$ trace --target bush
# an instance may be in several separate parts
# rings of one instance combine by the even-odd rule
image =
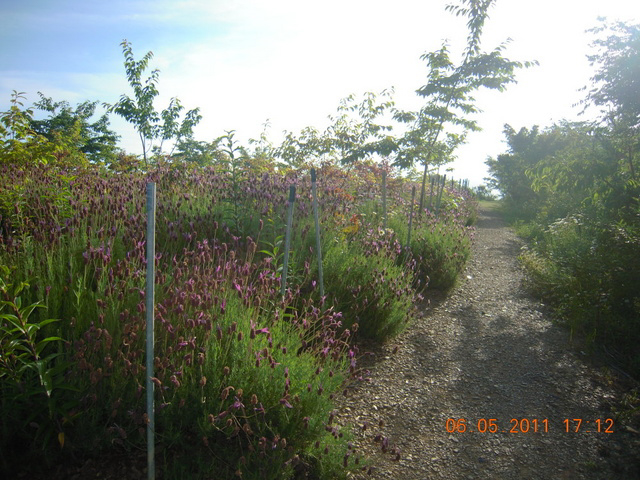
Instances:
[[[568,325],[573,332],[587,339],[589,343],[596,341],[603,342],[629,370],[637,373],[640,362],[636,346],[640,339],[637,332],[640,324],[640,302],[636,288],[640,281],[640,266],[637,253],[640,242],[638,232],[629,226],[620,223],[616,225],[585,223],[582,216],[570,216],[554,222],[541,234],[536,234],[537,242],[520,257],[530,274],[532,290],[548,300],[555,308],[558,318]],[[540,227],[526,227],[526,231],[540,231]]]
[[[344,478],[360,456],[346,446],[350,431],[333,426],[333,399],[358,373],[354,336],[383,341],[407,326],[419,297],[413,289],[416,259],[403,251],[398,233],[379,228],[374,184],[352,184],[346,172],[326,166],[319,191],[327,299],[318,298],[315,249],[309,181],[298,174],[248,176],[231,189],[228,174],[207,168],[176,168],[166,165],[144,173],[114,173],[96,168],[75,171],[72,177],[53,167],[0,168],[1,185],[16,185],[20,190],[19,216],[2,217],[0,261],[14,268],[12,283],[35,279],[21,294],[23,305],[44,304],[48,313],[32,311],[29,322],[44,325],[37,338],[66,338],[64,345],[49,346],[61,377],[53,396],[62,410],[52,417],[53,433],[64,433],[64,449],[48,449],[46,454],[84,458],[109,452],[134,452],[145,444],[145,294],[146,248],[145,183],[157,182],[156,228],[156,324],[155,357],[156,435],[159,467],[168,477],[195,476],[204,471],[223,479],[241,472],[244,478],[281,478],[289,476]],[[284,299],[280,292],[288,185],[298,185],[287,287]],[[404,182],[389,181],[389,213],[401,225]],[[22,429],[23,443],[14,442],[19,423],[7,421],[0,442],[20,448],[34,441],[30,429]],[[42,450],[27,449],[30,461],[6,466],[8,470],[28,465],[47,471]],[[21,401],[15,390],[4,390],[3,412]],[[26,406],[34,411],[49,412],[44,394]],[[3,212],[11,212],[12,192],[1,191]],[[439,220],[433,220],[434,235],[440,235]],[[61,320],[46,324],[48,316]],[[441,249],[436,238],[428,241]]]
[[[379,341],[383,341],[401,331],[412,318],[415,294],[412,288],[413,275],[401,266],[383,252],[371,252],[367,255],[358,244],[336,241],[328,247],[324,256],[324,277],[327,285],[326,294],[343,316],[343,327],[357,332],[360,337]]]
[[[403,255],[400,261],[405,262],[414,273],[414,279],[420,283],[414,284],[419,288],[431,287],[437,289],[448,290],[454,285],[456,280],[471,252],[471,234],[473,230],[462,223],[462,217],[450,212],[444,212],[439,220],[432,214],[428,212],[423,217],[414,219],[409,255]],[[401,217],[390,218],[390,226],[405,243],[408,232],[408,227]]]

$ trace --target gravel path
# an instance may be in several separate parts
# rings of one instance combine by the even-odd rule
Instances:
[[[340,418],[368,426],[356,435],[356,447],[370,455],[373,463],[372,475],[361,478],[404,479],[602,479],[640,478],[639,460],[640,436],[636,430],[606,419],[615,418],[610,409],[617,401],[614,380],[600,369],[587,365],[581,353],[571,346],[567,332],[551,323],[543,305],[525,293],[522,284],[524,274],[516,259],[522,243],[493,210],[482,210],[479,215],[472,256],[457,287],[445,298],[423,305],[423,317],[390,344],[374,350],[364,362],[371,371],[370,381],[359,385],[340,410]],[[466,431],[447,432],[447,425],[455,429],[456,423],[447,419],[465,419]],[[389,447],[381,451],[384,437],[388,438]],[[575,432],[578,423],[572,419],[583,419],[579,431]]]

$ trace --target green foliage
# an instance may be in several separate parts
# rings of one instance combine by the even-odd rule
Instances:
[[[105,104],[109,112],[115,112],[129,122],[133,124],[138,132],[141,143],[145,165],[148,163],[148,157],[151,152],[158,154],[162,153],[163,142],[173,139],[177,142],[190,139],[193,133],[193,128],[200,122],[199,108],[189,110],[181,122],[179,120],[183,107],[178,99],[174,97],[170,100],[168,107],[158,113],[155,108],[154,102],[159,93],[157,86],[159,79],[159,69],[151,70],[149,77],[143,80],[142,76],[153,56],[153,52],[147,52],[140,61],[135,60],[131,44],[126,39],[121,42],[125,59],[124,65],[128,81],[134,92],[133,98],[123,94],[115,105]],[[161,143],[154,149],[153,142],[159,139]]]
[[[34,134],[30,129],[30,120],[33,115],[33,108],[23,109],[24,105],[23,100],[26,100],[25,92],[18,92],[14,90],[10,99],[11,106],[9,110],[2,113],[2,117],[0,125],[0,132],[5,143],[11,140],[19,140],[24,139]]]
[[[219,145],[222,137],[211,142],[199,141],[189,138],[182,138],[178,140],[172,159],[190,165],[205,166],[212,165],[218,162],[222,157]]]
[[[639,303],[636,288],[640,278],[637,273],[640,266],[637,253],[640,246],[637,227],[596,225],[585,223],[587,219],[573,216],[556,221],[540,236],[534,248],[526,251],[521,258],[531,274],[532,289],[549,300],[556,308],[558,318],[569,326],[574,333],[590,340],[604,344],[630,371],[637,373],[640,360],[637,354],[637,326],[640,319],[638,312]]]
[[[503,192],[505,205],[513,218],[519,219],[518,230],[531,240],[531,249],[523,255],[523,261],[531,273],[532,287],[556,307],[559,317],[577,333],[611,351],[624,366],[636,374],[640,371],[640,358],[637,353],[640,318],[640,301],[638,296],[640,245],[637,234],[640,230],[640,184],[636,173],[640,156],[638,95],[636,77],[639,54],[638,34],[640,27],[617,24],[600,26],[593,31],[597,34],[607,31],[610,35],[595,42],[600,51],[589,58],[599,68],[592,79],[593,85],[583,104],[603,108],[603,117],[595,124],[563,122],[543,130],[522,128],[517,134],[509,125],[505,129],[510,151],[487,162],[493,179],[491,184]]]
[[[515,82],[515,71],[520,68],[533,66],[535,62],[519,62],[510,60],[502,56],[507,44],[503,43],[487,54],[481,51],[481,38],[485,22],[494,0],[463,0],[460,5],[450,5],[446,8],[457,16],[467,17],[468,38],[462,61],[457,65],[451,60],[449,49],[445,42],[439,50],[424,54],[422,58],[428,65],[427,83],[417,90],[417,94],[426,99],[426,103],[417,113],[397,112],[395,118],[412,125],[399,142],[400,152],[394,164],[408,169],[416,163],[424,164],[424,168],[420,199],[420,210],[424,205],[427,173],[429,165],[441,165],[452,160],[453,151],[464,142],[467,132],[479,130],[477,122],[470,116],[478,112],[474,99],[475,92],[482,88],[503,91],[508,84]],[[441,139],[441,135],[445,135],[445,140]]]
[[[22,293],[30,287],[28,283],[9,284],[6,280],[12,273],[6,265],[0,265],[0,405],[4,414],[0,440],[2,447],[1,461],[4,467],[16,463],[11,455],[23,456],[25,452],[20,447],[24,442],[32,448],[49,450],[55,441],[62,448],[65,442],[63,423],[67,418],[69,404],[61,405],[58,400],[58,390],[69,388],[63,377],[69,364],[61,360],[63,339],[55,335],[47,336],[45,327],[59,321],[55,319],[37,320],[33,314],[36,309],[46,307],[39,302],[23,306]]]
[[[207,435],[216,436],[226,429],[228,436],[236,426],[250,426],[257,438],[264,437],[272,438],[277,435],[291,445],[311,445],[317,440],[325,439],[326,433],[320,418],[328,418],[334,406],[327,394],[321,395],[317,393],[318,387],[334,393],[344,382],[343,369],[339,363],[328,362],[319,370],[311,352],[304,352],[303,339],[287,321],[269,320],[270,341],[265,334],[252,333],[252,319],[256,319],[263,326],[267,318],[258,319],[256,312],[243,306],[234,298],[230,298],[227,304],[229,318],[237,323],[237,332],[243,332],[243,341],[238,341],[232,336],[225,336],[221,342],[213,338],[209,347],[216,355],[210,355],[205,366],[211,377],[210,387],[204,389],[203,394],[218,403],[219,393],[228,385],[248,385],[241,394],[231,389],[236,398],[243,398],[254,407],[261,407],[269,416],[269,423],[262,423],[260,411],[231,413],[221,422],[203,426]],[[260,447],[256,444],[256,452],[246,456],[247,464],[241,467],[246,478],[278,478],[280,467],[287,458],[286,449],[281,450],[281,461],[276,460],[266,465],[259,456]],[[258,358],[265,362],[272,362],[273,368],[257,368],[254,362],[246,362],[247,355],[253,359]],[[219,457],[228,458],[235,453],[230,452]],[[305,417],[314,417],[314,422],[304,421]],[[227,427],[229,418],[233,419],[232,428]],[[270,349],[268,345],[279,345],[280,348]],[[225,367],[229,369],[229,374],[225,376]],[[241,449],[229,444],[236,451]],[[297,355],[291,355],[299,351],[303,351]],[[263,356],[260,352],[270,352]],[[292,408],[289,403],[297,406]]]
[[[336,115],[328,117],[332,122],[323,133],[312,127],[306,127],[296,136],[288,131],[282,144],[273,152],[275,156],[283,160],[285,166],[301,169],[309,161],[330,161],[343,165],[351,165],[357,162],[377,155],[387,157],[397,150],[396,140],[391,133],[393,127],[383,120],[387,112],[394,109],[393,90],[383,90],[379,95],[368,91],[360,100],[354,95],[350,95],[340,101]]]
[[[231,186],[231,194],[228,200],[230,203],[229,215],[224,216],[225,220],[229,219],[233,223],[236,232],[240,232],[241,211],[245,204],[242,200],[241,193],[247,181],[247,176],[250,172],[248,162],[248,155],[246,151],[234,138],[235,131],[227,131],[225,135],[216,141],[223,144],[220,150],[222,154],[218,163],[221,167],[221,170],[228,175]]]
[[[0,261],[14,267],[15,291],[2,279],[4,302],[1,304],[3,452],[5,464],[17,465],[9,456],[26,451],[32,461],[61,452],[52,440],[57,432],[62,454],[81,457],[107,451],[131,452],[144,444],[145,411],[141,399],[146,375],[144,363],[144,183],[154,180],[158,185],[156,262],[156,349],[153,380],[156,386],[158,456],[164,458],[167,477],[197,477],[204,470],[218,478],[343,478],[356,469],[357,454],[347,442],[350,432],[333,424],[334,397],[358,374],[356,337],[385,341],[409,324],[418,295],[414,289],[414,277],[430,277],[435,285],[453,282],[468,249],[469,231],[459,228],[472,220],[464,199],[445,191],[441,219],[415,220],[416,233],[408,250],[401,247],[402,230],[380,229],[379,181],[389,164],[362,160],[375,154],[387,158],[399,149],[387,114],[395,112],[390,92],[342,101],[332,125],[323,133],[307,128],[297,137],[289,135],[277,150],[262,136],[251,153],[236,140],[234,131],[210,142],[196,142],[191,131],[199,120],[198,108],[189,112],[180,122],[183,108],[175,98],[159,113],[154,106],[160,72],[154,70],[145,78],[152,53],[135,60],[130,43],[122,41],[126,72],[134,96],[124,96],[114,105],[104,105],[136,126],[143,148],[144,169],[138,158],[116,150],[106,115],[94,123],[95,102],[85,102],[73,108],[42,95],[37,107],[50,115],[44,120],[34,120],[33,108],[24,108],[22,94],[14,92],[11,109],[1,114]],[[324,237],[326,297],[318,298],[309,180],[299,167],[329,159],[334,165],[322,163],[318,189]],[[287,188],[294,183],[298,187],[287,290],[280,294]],[[406,224],[406,178],[387,176],[387,215]],[[432,148],[435,156],[448,156],[461,136],[447,134],[446,141]],[[175,141],[175,151],[163,156],[163,141]],[[449,218],[448,209],[458,209],[461,218]]]
[[[320,134],[317,129],[310,127],[306,127],[296,137],[292,132],[287,132],[281,145],[276,149],[274,153],[276,157],[282,159],[281,166],[288,168],[302,168],[305,164],[311,160],[320,159],[330,152],[329,141],[325,136]]]
[[[328,128],[326,133],[331,151],[338,155],[337,159],[341,164],[346,165],[377,155],[385,158],[395,152],[398,148],[396,139],[391,135],[392,126],[381,122],[386,112],[394,110],[393,89],[383,91],[378,95],[371,92],[365,93],[362,100],[358,105],[354,94],[342,100],[338,109],[339,116],[329,118],[334,122]],[[358,119],[352,118],[351,113],[357,112]]]
[[[598,66],[598,70],[591,80],[593,85],[583,103],[587,107],[591,104],[602,108],[603,118],[612,124],[626,124],[627,128],[635,129],[637,134],[638,125],[635,121],[640,117],[640,87],[636,79],[640,76],[640,25],[628,25],[622,22],[608,23],[604,20],[601,25],[589,31],[596,35],[606,33],[605,37],[597,38],[592,45],[598,51],[587,57],[593,66]]]
[[[109,129],[109,120],[107,114],[103,114],[97,121],[90,122],[95,113],[99,101],[86,101],[78,105],[73,110],[67,101],[56,102],[39,92],[40,100],[34,106],[38,109],[49,113],[49,117],[43,120],[37,120],[31,119],[31,125],[34,132],[45,137],[48,141],[53,143],[60,142],[62,139],[74,149],[84,154],[90,162],[111,164],[117,158],[118,150],[116,146],[119,136]]]
[[[562,122],[541,132],[537,126],[530,129],[524,128],[517,132],[507,124],[504,131],[510,150],[494,159],[490,159],[486,162],[492,177],[491,186],[502,191],[507,208],[516,207],[523,218],[531,219],[537,216],[542,219],[553,221],[587,204],[593,204],[597,199],[596,192],[606,190],[611,183],[616,181],[617,162],[612,162],[612,153],[604,139],[604,132],[584,123]],[[593,192],[589,200],[589,192]]]
[[[487,185],[480,185],[472,189],[475,196],[478,201],[492,201],[496,200],[496,196]]]
[[[374,254],[368,255],[355,245],[346,242],[336,241],[323,250],[324,258],[323,263],[326,295],[333,300],[336,307],[343,315],[343,327],[358,332],[359,337],[382,341],[398,333],[407,325],[413,314],[414,293],[411,287],[413,280],[411,273],[395,263],[394,259],[382,254]]]
[[[440,221],[436,221],[435,216],[429,215],[422,219],[417,219],[413,224],[413,230],[409,247],[411,263],[415,278],[421,282],[415,286],[421,289],[428,287],[445,291],[453,287],[471,252],[471,240],[465,218],[445,207]],[[391,217],[389,225],[406,244],[408,227],[401,216]]]
[[[9,111],[0,112],[0,164],[8,164],[18,166],[53,163],[62,166],[74,166],[86,164],[87,160],[83,152],[78,149],[81,133],[78,125],[65,132],[49,131],[50,137],[38,132],[33,119],[34,112],[33,108],[24,108],[25,93],[13,91]]]
[[[113,131],[109,130],[109,122],[107,114],[103,115],[96,121],[92,121],[98,102],[84,102],[72,109],[67,101],[56,102],[40,93],[40,101],[28,108],[24,107],[25,93],[13,91],[11,105],[8,111],[0,113],[0,162],[18,166],[33,164],[50,164],[65,168],[86,166],[89,161],[96,163],[113,163],[118,152],[116,145],[118,137]],[[34,108],[47,112],[50,116],[41,120],[34,119]]]

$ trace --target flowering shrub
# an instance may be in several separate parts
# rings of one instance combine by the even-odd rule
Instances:
[[[278,478],[299,475],[339,478],[360,465],[360,456],[348,444],[349,431],[334,426],[333,398],[343,392],[347,383],[358,377],[356,337],[384,340],[408,324],[418,295],[412,287],[419,276],[435,278],[441,248],[447,259],[457,258],[452,249],[468,247],[468,230],[460,228],[453,212],[444,223],[432,216],[417,221],[411,256],[403,250],[402,226],[406,221],[405,181],[389,177],[387,202],[391,229],[382,230],[378,186],[375,182],[379,167],[362,163],[350,173],[327,164],[318,170],[325,277],[325,298],[319,298],[310,181],[300,172],[279,173],[249,169],[231,179],[229,170],[165,165],[146,173],[112,173],[96,168],[66,172],[45,166],[17,169],[0,166],[0,262],[14,267],[15,282],[33,279],[23,293],[24,302],[40,302],[47,307],[47,317],[60,319],[38,331],[39,339],[61,337],[59,381],[70,389],[56,392],[60,408],[56,424],[58,438],[64,438],[63,452],[86,455],[107,448],[135,449],[144,445],[146,420],[143,400],[145,380],[145,301],[146,245],[145,185],[149,181],[157,182],[156,235],[156,326],[154,373],[158,452],[167,460],[161,465],[167,477],[208,472],[215,478]],[[297,185],[289,274],[284,298],[280,290],[288,186]],[[2,431],[2,444],[30,445],[33,441],[30,431]],[[5,471],[20,465],[20,458],[5,459]],[[33,311],[34,323],[44,321],[41,313]],[[425,239],[435,246],[429,251]]]
[[[345,327],[357,332],[361,337],[382,341],[399,332],[412,319],[415,293],[412,287],[412,273],[395,264],[395,260],[379,253],[365,254],[358,245],[335,243],[328,248],[324,261],[325,265],[324,277],[329,287],[328,291],[329,298],[343,314]]]
[[[457,211],[440,211],[439,219],[427,212],[423,220],[417,222],[416,230],[411,239],[410,250],[412,256],[415,261],[415,273],[424,285],[428,285],[432,288],[447,290],[453,286],[458,275],[462,270],[471,252],[472,227],[466,227],[464,223],[465,219],[458,216]]]

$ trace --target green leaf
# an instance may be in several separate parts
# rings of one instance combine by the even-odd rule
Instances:
[[[39,323],[39,324],[41,328],[47,325],[53,323],[58,322],[61,320],[59,319],[46,319]]]
[[[60,337],[49,337],[39,341],[36,345],[36,354],[39,355],[47,344],[53,341],[60,341],[64,340]]]
[[[10,322],[15,325],[20,325],[18,318],[18,317],[12,314],[0,314],[0,320],[6,320]],[[8,303],[10,302],[5,302]]]
[[[0,300],[0,309],[3,307],[8,306],[12,308],[15,308],[15,304],[13,302],[2,300]]]
[[[31,324],[27,323],[25,327],[24,331],[27,336],[28,336],[30,340],[35,339],[35,336],[37,332],[40,328],[40,324]]]
[[[37,308],[47,308],[42,304],[38,302],[30,305],[20,310],[21,316],[25,319],[29,318],[32,312]],[[17,305],[19,309],[20,309],[20,305]]]

